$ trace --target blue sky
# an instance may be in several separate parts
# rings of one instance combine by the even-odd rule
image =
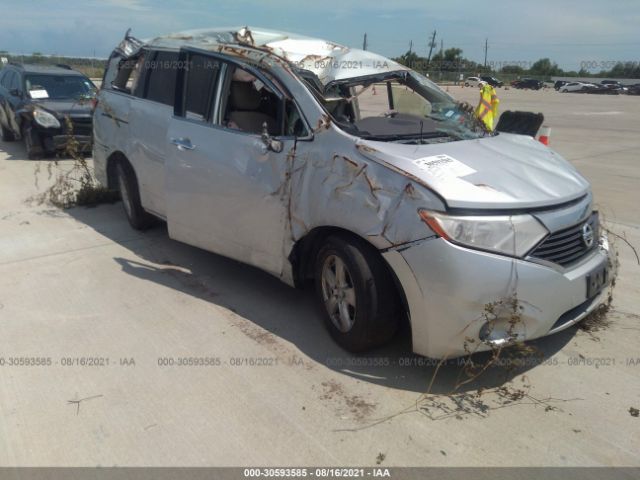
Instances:
[[[428,37],[435,28],[438,44],[443,39],[445,49],[454,46],[462,48],[466,57],[476,61],[483,61],[485,37],[489,39],[489,60],[497,64],[504,62],[530,62],[546,56],[568,69],[579,69],[583,62],[640,61],[640,0],[548,0],[524,1],[493,0],[487,3],[457,0],[392,0],[377,3],[363,0],[341,0],[337,2],[290,0],[236,0],[232,2],[193,0],[158,1],[142,0],[0,0],[0,49],[18,53],[41,52],[47,54],[90,56],[106,56],[121,38],[128,27],[132,27],[134,35],[144,38],[175,31],[212,26],[251,25],[317,36],[355,47],[361,47],[364,32],[368,33],[369,49],[387,56],[396,56],[406,51],[412,39],[416,52],[426,56]]]

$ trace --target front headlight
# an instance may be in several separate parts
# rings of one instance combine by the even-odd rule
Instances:
[[[495,252],[517,257],[522,257],[536,245],[549,233],[543,225],[530,215],[470,216],[453,216],[425,210],[419,210],[419,214],[423,221],[434,231],[447,240],[467,247]]]
[[[60,124],[58,120],[55,116],[50,113],[40,109],[36,108],[33,112],[34,118],[37,123],[41,126],[47,128],[60,128]]]

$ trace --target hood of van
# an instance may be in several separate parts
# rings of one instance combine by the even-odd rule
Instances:
[[[544,207],[571,201],[584,195],[590,191],[590,184],[573,166],[554,151],[528,136],[501,133],[495,136],[476,139],[426,145],[411,145],[396,143],[362,140],[357,140],[356,147],[366,157],[400,171],[439,194],[446,202],[449,207],[480,209],[516,209]]]

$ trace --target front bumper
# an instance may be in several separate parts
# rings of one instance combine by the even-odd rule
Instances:
[[[37,145],[39,141],[46,152],[51,153],[63,151],[67,150],[71,138],[77,143],[77,147],[78,153],[85,154],[91,152],[93,139],[92,134],[92,125],[90,120],[82,119],[82,121],[74,118],[72,130],[70,136],[65,124],[58,128],[46,128],[41,126],[35,122],[32,122],[31,134],[33,135],[32,142]]]
[[[385,252],[383,256],[394,271],[404,290],[410,314],[414,352],[432,358],[451,358],[491,349],[490,345],[480,340],[481,330],[487,319],[487,308],[495,309],[500,302],[517,296],[519,314],[518,323],[511,328],[507,320],[509,314],[507,307],[501,306],[505,319],[498,318],[493,325],[493,333],[498,334],[502,328],[516,334],[518,340],[530,340],[561,331],[579,321],[607,300],[607,288],[615,273],[614,255],[604,234],[598,246],[578,263],[567,268],[545,265],[457,246],[441,238],[428,239]],[[609,281],[594,298],[587,299],[587,276],[605,262],[609,264]]]
[[[42,136],[43,145],[45,150],[49,152],[67,150],[70,140],[72,138],[78,145],[78,153],[86,154],[91,152],[92,148],[92,137],[83,135],[74,135],[70,138],[70,135],[52,135],[48,136]]]

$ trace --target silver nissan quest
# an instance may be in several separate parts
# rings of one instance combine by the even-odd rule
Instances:
[[[94,155],[96,176],[101,183],[120,192],[131,227],[143,230],[159,218],[167,222],[169,237],[260,268],[294,287],[313,281],[330,335],[345,349],[358,353],[390,341],[402,320],[409,320],[414,353],[435,358],[454,357],[550,335],[577,323],[605,301],[615,268],[607,238],[600,228],[589,183],[560,155],[529,136],[487,131],[468,110],[424,76],[380,55],[294,34],[245,27],[188,31],[141,41],[128,34],[110,56],[94,114]]]

